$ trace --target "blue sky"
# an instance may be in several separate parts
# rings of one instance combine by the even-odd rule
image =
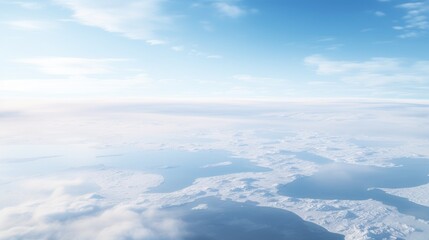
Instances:
[[[278,99],[318,97],[335,98],[351,97],[364,98],[429,98],[429,49],[428,45],[429,19],[429,1],[385,0],[195,0],[53,0],[28,1],[1,0],[0,5],[0,69],[0,95],[7,98],[221,98],[261,98]]]

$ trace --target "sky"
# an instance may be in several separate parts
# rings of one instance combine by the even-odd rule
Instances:
[[[429,1],[423,0],[192,0],[42,0],[38,1],[12,0],[0,0],[0,98],[9,99],[154,98],[243,98],[267,99],[310,98],[386,98],[429,99]]]

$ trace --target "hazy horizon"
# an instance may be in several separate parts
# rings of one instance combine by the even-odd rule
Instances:
[[[429,230],[429,0],[0,0],[0,240],[239,240],[243,239],[292,240],[428,240]]]

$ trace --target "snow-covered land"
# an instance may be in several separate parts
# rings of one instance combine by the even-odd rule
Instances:
[[[311,176],[320,170],[326,162],[385,168],[399,167],[390,160],[404,158],[418,158],[429,162],[429,103],[416,101],[411,102],[362,100],[334,101],[305,101],[274,102],[242,101],[233,103],[221,102],[124,102],[120,103],[100,102],[79,102],[51,105],[40,103],[5,103],[0,106],[0,188],[4,194],[0,195],[0,239],[73,239],[73,233],[80,232],[80,239],[180,239],[184,234],[181,230],[184,223],[173,214],[162,212],[159,208],[187,203],[203,197],[214,196],[239,202],[252,201],[259,205],[283,209],[296,213],[303,219],[317,224],[333,232],[345,235],[345,239],[426,239],[429,234],[429,221],[401,212],[396,208],[373,199],[356,200],[296,198],[279,194],[278,187],[304,176]],[[190,152],[213,150],[227,151],[233,158],[248,159],[254,165],[269,169],[269,171],[244,171],[224,175],[218,173],[205,177],[199,177],[190,185],[177,191],[161,193],[151,192],[151,188],[163,184],[164,178],[160,173],[111,164],[110,159],[127,159],[128,154],[136,149],[140,151],[176,150]],[[381,188],[388,194],[405,198],[412,202],[429,207],[429,183],[413,187]],[[215,171],[219,168],[234,168],[234,160],[224,159],[216,163],[202,163],[198,171]],[[194,209],[203,211],[211,205],[201,204]],[[177,166],[169,165],[162,168],[174,170]]]

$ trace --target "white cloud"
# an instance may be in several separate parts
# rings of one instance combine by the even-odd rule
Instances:
[[[411,32],[406,32],[397,36],[400,38],[404,38],[402,39],[409,38],[414,38],[419,36],[419,33],[414,31],[409,31]]]
[[[224,2],[217,2],[212,5],[220,12],[220,13],[226,16],[234,18],[243,16],[244,15],[248,12],[247,11],[239,6]]]
[[[13,239],[50,239],[67,240],[71,239],[92,240],[137,239],[179,239],[183,233],[183,223],[173,215],[153,209],[140,209],[135,205],[109,205],[102,197],[91,191],[64,191],[64,189],[90,189],[84,181],[61,181],[53,183],[48,181],[44,189],[51,188],[52,194],[45,196],[33,198],[28,202],[11,207],[1,208],[0,213],[0,240]]]
[[[193,56],[199,57],[203,57],[207,59],[222,59],[223,57],[222,55],[214,54],[210,54],[203,52],[200,51],[196,49],[191,49],[188,51],[188,55]],[[174,49],[173,49],[173,50],[177,51]],[[180,51],[180,48],[179,49]]]
[[[386,71],[393,70],[397,69],[400,63],[398,59],[390,58],[373,58],[367,61],[337,61],[329,60],[319,55],[312,55],[304,59],[304,62],[308,65],[316,67],[317,74],[333,74],[344,73],[352,71],[366,71],[364,72],[373,71]]]
[[[206,204],[200,204],[192,208],[192,210],[204,210],[208,209],[208,205]]]
[[[336,38],[332,37],[324,37],[319,39],[318,38],[317,42],[331,42],[336,40]]]
[[[23,59],[17,60],[17,62],[31,65],[37,68],[41,72],[46,74],[57,75],[80,75],[99,74],[103,74],[111,72],[111,63],[121,61],[126,61],[126,59],[120,59],[110,58],[102,59],[80,58],[58,57],[43,57],[41,58],[33,58]]]
[[[344,46],[344,44],[340,44],[341,43],[337,44],[334,44],[330,45],[325,48],[327,50],[331,50],[331,51],[340,49],[340,48]]]
[[[382,17],[386,15],[384,12],[380,11],[376,11],[375,13],[374,11],[374,15],[380,17]]]
[[[247,74],[237,74],[231,77],[233,78],[233,79],[246,82],[260,82],[265,83],[273,81],[284,81],[284,79],[279,79],[267,77],[263,77],[255,76]]]
[[[184,50],[185,49],[184,46],[175,46],[171,47],[172,50],[178,52],[180,52]]]
[[[389,84],[394,83],[413,82],[417,83],[422,82],[426,79],[427,80],[424,76],[414,74],[400,73],[387,74],[377,73],[362,73],[355,75],[348,75],[343,77],[342,80],[347,82],[354,83],[363,83],[368,86],[377,86]]]
[[[155,39],[149,39],[151,40],[146,40],[146,44],[147,43],[150,45],[163,45],[167,44],[167,42],[163,40]]]
[[[99,215],[93,216],[74,222],[65,228],[65,232],[73,235],[77,234],[80,239],[98,239],[102,240],[131,239],[178,239],[181,234],[182,223],[180,221],[153,210],[148,210],[142,213],[138,213],[127,207],[118,206],[108,210]]]
[[[399,30],[404,32],[398,36],[401,38],[410,38],[418,36],[429,29],[429,1],[421,1],[402,3],[404,4],[397,5],[397,7],[406,11],[406,13],[403,18],[404,22],[403,26],[395,26],[394,29]]]
[[[204,0],[206,1],[201,1],[196,3],[192,3],[190,6],[193,8],[212,8],[216,11],[221,15],[232,18],[236,18],[244,16],[248,14],[255,13],[259,12],[258,11],[258,10],[254,8],[249,8],[240,4],[241,0]],[[204,28],[209,28],[206,30],[211,31],[212,27],[210,23],[205,21],[201,22]]]
[[[359,83],[370,86],[385,85],[385,84],[396,83],[411,82],[420,83],[429,81],[425,68],[429,64],[425,61],[420,61],[412,63],[408,63],[396,58],[374,58],[364,61],[338,61],[330,60],[319,55],[312,55],[304,59],[305,64],[315,68],[318,75],[337,76],[343,81],[355,83]]]
[[[150,40],[156,38],[155,33],[158,30],[162,29],[171,19],[167,16],[162,14],[161,10],[161,6],[164,0],[96,0],[92,1],[82,0],[54,0],[59,4],[70,9],[73,13],[73,18],[82,24],[97,27],[109,32],[119,33],[129,38],[134,39]]]
[[[211,59],[221,59],[224,58],[220,55],[207,55],[206,58]]]
[[[9,93],[16,97],[20,96],[53,97],[63,96],[64,97],[107,97],[118,96],[142,96],[148,93],[148,89],[151,89],[153,84],[146,78],[121,78],[109,79],[72,77],[74,78],[42,79],[26,79],[4,80],[0,81],[0,92],[3,94]]]
[[[5,24],[12,28],[22,30],[29,30],[34,31],[45,30],[50,29],[55,27],[57,25],[52,22],[37,20],[14,20],[12,21],[6,21]]]
[[[414,66],[414,68],[416,71],[420,71],[425,72],[429,74],[429,61],[421,61],[417,62]]]
[[[43,6],[39,3],[35,2],[31,2],[27,1],[29,2],[20,1],[16,1],[12,3],[15,4],[23,8],[32,10],[37,9],[39,9]]]
[[[222,162],[213,164],[209,164],[202,167],[200,168],[213,168],[217,167],[228,166],[234,164],[230,161],[224,161],[226,162]]]

